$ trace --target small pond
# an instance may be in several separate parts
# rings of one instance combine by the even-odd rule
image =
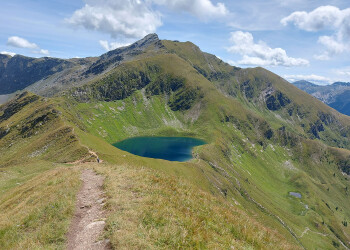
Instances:
[[[289,195],[293,196],[297,198],[301,198],[303,196],[299,193],[295,192],[289,192]]]
[[[206,144],[205,141],[199,139],[184,137],[134,137],[118,142],[112,145],[120,149],[136,155],[151,158],[163,159],[171,161],[180,161],[182,162],[190,160],[192,157],[192,151],[193,147],[201,145]]]

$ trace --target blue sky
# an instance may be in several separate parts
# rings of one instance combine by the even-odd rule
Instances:
[[[214,54],[230,64],[241,67],[249,67],[262,66],[290,80],[306,79],[319,84],[325,84],[337,81],[350,81],[350,2],[346,0],[248,0],[242,1],[210,0],[51,0],[13,0],[2,1],[0,11],[0,53],[13,53],[36,57],[47,56],[63,58],[97,56],[109,50],[135,41],[150,33],[156,32],[161,39],[167,39],[193,42],[204,51]]]

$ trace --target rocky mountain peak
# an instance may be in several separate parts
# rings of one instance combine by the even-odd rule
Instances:
[[[336,82],[331,85],[338,86],[346,86],[346,87],[350,86],[350,82]]]
[[[136,45],[139,47],[143,47],[148,45],[159,41],[159,38],[157,34],[153,33],[151,34],[149,34],[140,40],[134,43]]]

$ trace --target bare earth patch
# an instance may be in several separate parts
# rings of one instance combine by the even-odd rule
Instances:
[[[104,177],[96,174],[92,169],[84,169],[81,176],[81,180],[83,181],[83,185],[77,196],[76,210],[67,237],[68,238],[67,249],[109,249],[108,245],[108,241],[99,239],[103,232],[105,224],[104,212],[103,207],[104,201],[102,188]]]

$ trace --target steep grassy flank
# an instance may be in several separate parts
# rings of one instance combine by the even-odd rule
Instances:
[[[265,150],[262,146],[251,143],[243,137],[239,138],[236,137],[231,146],[223,151],[219,148],[213,147],[208,150],[203,150],[199,157],[207,161],[218,172],[212,175],[212,182],[220,188],[226,197],[232,196],[244,207],[253,210],[257,207],[264,213],[269,215],[270,219],[264,217],[264,224],[269,225],[272,219],[288,226],[286,229],[292,234],[307,248],[332,246],[333,242],[339,244],[337,237],[339,237],[346,243],[349,232],[349,228],[343,225],[341,221],[348,221],[350,217],[348,208],[350,204],[348,197],[349,178],[343,175],[339,170],[334,157],[325,147],[311,142],[302,144],[304,156],[298,155],[287,149],[276,145],[269,145]],[[302,196],[301,200],[290,196],[288,192],[299,192]],[[302,234],[308,227],[312,231]],[[231,181],[224,184],[223,179]],[[225,154],[231,158],[229,162]]]
[[[70,93],[65,94],[67,101],[74,110],[77,102],[84,103],[86,109],[86,115],[92,117],[89,123],[96,123],[91,120],[97,114],[91,114],[90,110],[96,109],[97,105],[96,101],[109,101],[105,105],[114,105],[113,102],[123,100],[119,106],[119,111],[123,111],[129,115],[127,116],[144,117],[147,119],[146,124],[152,121],[159,124],[158,119],[148,119],[158,114],[151,109],[147,107],[148,102],[158,102],[166,107],[159,110],[159,105],[155,106],[156,110],[161,112],[160,116],[166,115],[170,109],[174,116],[183,124],[182,127],[193,132],[200,133],[202,136],[211,137],[215,136],[208,131],[214,131],[218,124],[218,120],[226,119],[226,117],[233,113],[238,123],[247,121],[247,114],[254,118],[254,114],[247,109],[235,100],[224,98],[209,81],[200,74],[187,62],[175,55],[171,54],[165,54],[152,57],[148,57],[141,60],[125,63],[122,67],[117,68],[106,77],[79,88],[72,89]],[[143,121],[142,120],[136,119],[130,125],[135,126],[136,134],[139,124],[142,132]],[[130,96],[132,96],[133,103],[137,110],[131,106],[126,106],[124,111],[124,103],[130,103]],[[172,80],[167,79],[174,79],[178,86],[171,87]],[[130,118],[125,124],[121,121],[115,121],[121,124],[126,125],[130,123]],[[155,114],[148,118],[148,109]],[[168,124],[177,130],[179,130],[178,124],[172,125]],[[87,127],[91,127],[87,122],[82,119],[82,123],[85,123]],[[132,83],[130,86],[125,83],[131,79]],[[165,118],[162,126],[166,126],[167,122]],[[142,100],[140,95],[135,94],[138,90],[142,95]],[[136,110],[137,114],[131,112]],[[205,128],[206,131],[200,131]],[[107,134],[111,132],[107,130]]]
[[[177,42],[166,40],[162,40],[161,42],[168,51],[177,55],[191,64],[191,66],[207,79],[212,80],[227,78],[230,76],[235,75],[233,74],[241,69],[237,67],[233,67],[226,63],[221,60],[215,56],[207,53],[202,52],[199,47],[194,44],[190,42]]]
[[[0,196],[0,249],[64,249],[65,237],[75,206],[75,197],[80,185],[78,168],[58,167],[52,170],[49,170],[32,178],[27,179],[26,181],[12,188]],[[52,163],[37,163],[32,165],[26,165],[27,168],[35,168],[45,170]],[[1,183],[6,180],[1,176]],[[9,171],[14,171],[10,168]],[[8,177],[5,178],[9,181]]]
[[[177,133],[185,135],[193,135],[193,133],[187,130],[183,122],[182,116],[175,113],[167,105],[165,98],[158,96],[151,99],[147,98],[144,91],[138,91],[132,96],[125,99],[111,102],[77,103],[69,104],[70,109],[73,114],[79,117],[81,125],[93,134],[98,135],[107,141],[112,143],[125,138],[138,135],[171,134]]]
[[[10,102],[0,106],[0,150],[1,158],[0,167],[4,166],[17,164],[36,159],[50,160],[55,159],[55,162],[67,162],[79,159],[88,154],[88,150],[80,144],[77,137],[75,136],[73,127],[67,126],[62,119],[62,114],[58,109],[54,101],[25,92]]]
[[[257,110],[270,120],[280,124],[283,123],[287,127],[309,138],[320,139],[329,145],[341,147],[349,148],[350,122],[349,118],[335,111],[320,101],[310,96],[278,76],[262,68],[241,70],[236,76],[241,84],[239,87],[243,93],[242,100],[251,102],[259,109]]]
[[[336,112],[320,101],[310,96],[297,88],[280,77],[262,68],[244,69],[233,67],[212,55],[203,52],[195,45],[189,42],[184,43],[169,41],[161,41],[170,53],[174,53],[186,61],[200,74],[213,83],[215,87],[225,95],[239,101],[239,105],[243,105],[250,111],[254,110],[257,113],[274,128],[278,129],[284,127],[289,131],[304,137],[315,139],[319,139],[330,145],[349,149],[350,145],[350,118]],[[245,109],[242,113],[248,113]],[[233,116],[237,116],[236,112]]]
[[[232,202],[237,202],[251,214],[257,216],[259,221],[276,229],[291,241],[297,242],[305,247],[315,247],[330,246],[348,242],[349,228],[342,223],[350,219],[348,198],[349,179],[341,174],[346,168],[348,156],[340,155],[322,143],[306,138],[315,138],[315,134],[322,140],[332,145],[348,145],[348,138],[340,133],[347,131],[347,119],[325,107],[317,108],[318,100],[304,104],[297,98],[298,90],[284,83],[280,83],[281,79],[267,71],[260,69],[243,70],[233,69],[223,63],[221,69],[219,61],[212,58],[202,65],[217,64],[222,73],[213,80],[193,67],[195,61],[199,63],[204,57],[195,57],[199,50],[193,49],[193,54],[189,53],[187,59],[184,53],[178,56],[176,51],[170,54],[159,54],[123,64],[121,68],[113,70],[110,75],[66,94],[65,99],[67,104],[62,106],[63,110],[74,113],[71,119],[82,130],[95,135],[111,143],[131,136],[142,135],[191,135],[206,139],[208,144],[197,148],[195,152],[196,159],[189,163],[172,163],[135,157],[117,150],[110,149],[104,156],[108,161],[120,164],[131,162],[137,165],[161,170],[166,173],[184,177],[216,195],[221,195]],[[174,109],[171,102],[177,94],[189,88],[199,91],[200,98],[193,101],[188,109]],[[93,138],[80,133],[85,145],[103,154],[107,151],[107,147]],[[182,85],[175,89],[168,88],[171,79],[181,79]],[[294,198],[288,194],[292,191],[302,193],[302,199]],[[179,51],[192,45],[178,43]],[[224,85],[217,91],[223,79],[230,85]],[[248,79],[241,84],[237,79]],[[237,95],[231,95],[227,86]],[[117,90],[113,96],[108,90]],[[127,86],[129,79],[133,84]],[[289,107],[293,112],[290,116]],[[259,93],[265,93],[261,98]]]
[[[223,199],[216,198],[181,180],[158,172],[143,168],[135,168],[131,166],[112,166],[95,164],[95,169],[107,177],[105,186],[109,199],[106,206],[110,212],[107,222],[107,229],[106,236],[111,239],[112,246],[118,249],[145,248],[159,249],[198,248],[220,249],[233,248],[274,249],[297,249],[298,247],[288,242],[276,232],[263,226],[249,217],[236,206],[232,205]]]

